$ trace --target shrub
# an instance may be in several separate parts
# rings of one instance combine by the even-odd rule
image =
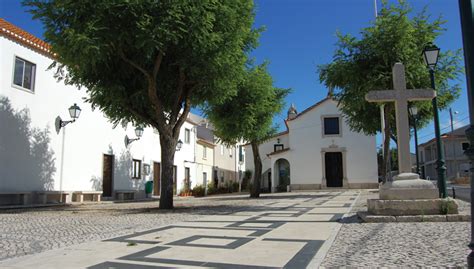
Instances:
[[[215,187],[213,182],[209,182],[207,188],[208,188],[207,193],[209,195],[215,194],[217,193],[217,189]]]
[[[193,196],[197,197],[201,197],[205,196],[205,187],[202,185],[199,185],[195,186],[192,190],[192,192]]]
[[[232,185],[232,192],[239,192],[239,183],[237,182],[233,182]]]
[[[247,169],[244,173],[244,176],[242,180],[242,190],[248,190],[251,188],[249,188],[251,180],[252,175],[252,171],[248,170]]]

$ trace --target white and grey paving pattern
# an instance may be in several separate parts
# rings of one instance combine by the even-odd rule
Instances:
[[[250,200],[244,197],[226,197],[222,199],[194,200],[194,202],[218,204],[224,200],[239,205],[229,210],[218,210],[218,207],[210,208],[195,219],[164,226],[156,225],[155,228],[130,231],[124,235],[45,252],[40,254],[7,260],[0,262],[0,267],[13,268],[66,268],[174,268],[178,267],[251,268],[304,268],[308,266],[317,266],[320,261],[313,259],[319,250],[328,248],[327,241],[342,226],[338,221],[350,208],[358,196],[358,191],[297,193],[273,195],[257,200]],[[155,216],[161,214],[154,211]],[[109,221],[110,226],[114,221]]]
[[[189,198],[176,200],[176,211],[158,211],[156,202],[120,204],[107,203],[63,208],[0,211],[0,268],[174,268],[178,267],[189,268],[205,267],[222,268],[265,268],[366,267],[464,267],[470,233],[469,222],[373,223],[361,223],[355,215],[356,210],[364,210],[366,199],[377,194],[364,191],[351,191],[288,193],[265,195],[260,199],[249,199],[244,195],[214,197],[199,199]],[[470,203],[460,202],[460,211],[469,211]]]

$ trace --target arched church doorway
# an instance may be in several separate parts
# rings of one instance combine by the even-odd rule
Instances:
[[[291,185],[290,172],[290,164],[288,160],[282,158],[277,160],[274,165],[274,170],[276,187],[277,191],[284,192],[288,191],[287,190],[287,186]]]

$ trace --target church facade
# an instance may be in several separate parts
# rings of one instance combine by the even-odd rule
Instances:
[[[276,135],[259,146],[260,155],[262,160],[262,177],[261,188],[265,191],[275,192],[280,191],[287,191],[288,187],[292,190],[306,190],[330,188],[378,188],[378,181],[375,136],[368,136],[362,133],[353,132],[346,123],[344,117],[337,104],[331,97],[327,97],[298,114],[293,104],[289,109],[287,119],[285,123],[287,130]],[[254,168],[252,149],[250,145],[246,145],[246,168],[253,172]]]

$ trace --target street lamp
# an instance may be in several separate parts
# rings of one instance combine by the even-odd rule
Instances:
[[[446,169],[444,157],[444,153],[442,141],[441,139],[440,128],[438,109],[437,102],[437,97],[432,99],[432,103],[434,115],[434,122],[435,132],[437,147],[437,153],[438,157],[437,164],[438,180],[438,184],[439,194],[441,198],[447,198],[446,183],[446,179],[445,175]],[[423,59],[429,70],[432,90],[435,90],[435,81],[434,72],[438,59],[440,49],[433,45],[428,45],[423,51]]]
[[[133,142],[138,140],[142,137],[144,130],[142,127],[136,127],[135,130],[135,134],[137,137],[138,138],[131,139],[126,135],[124,139],[125,146],[127,147]]]
[[[176,146],[176,151],[180,151],[180,150],[182,147],[183,143],[181,139],[179,139]]]
[[[68,121],[63,121],[60,116],[57,116],[55,122],[55,128],[57,133],[59,133],[60,129],[64,127],[68,124],[74,122],[79,118],[81,111],[80,107],[75,103],[68,109],[71,118],[73,119]]]
[[[474,0],[459,0],[459,5],[463,43],[466,74],[466,79],[469,111],[470,125],[465,133],[470,143],[468,148],[465,153],[471,161],[470,170],[470,195],[471,201],[474,201],[474,169],[473,165],[474,161],[474,30]],[[468,268],[474,268],[474,207],[471,205],[471,235],[469,247],[471,250],[467,258],[467,264]]]
[[[417,128],[417,117],[418,111],[416,106],[411,106],[409,109],[410,114],[411,114],[413,121],[414,135],[415,143],[415,147],[416,165],[416,173],[419,174],[420,174],[419,157],[418,147]]]

